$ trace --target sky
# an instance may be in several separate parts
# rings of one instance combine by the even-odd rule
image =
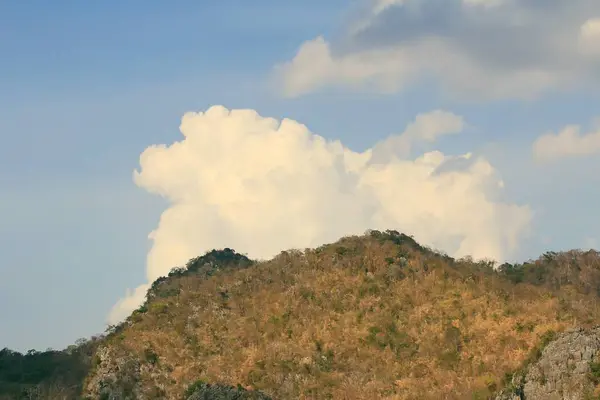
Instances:
[[[62,0],[0,3],[0,321],[0,346],[19,350],[63,348],[78,339],[103,332],[107,324],[119,322],[142,302],[149,282],[212,248],[231,247],[256,259],[266,259],[285,249],[312,247],[370,229],[396,229],[453,256],[489,257],[501,261],[524,261],[548,251],[600,248],[600,51],[600,3],[593,0],[371,0],[215,2],[107,1],[95,4]]]

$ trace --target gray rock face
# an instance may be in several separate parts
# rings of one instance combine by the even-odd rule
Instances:
[[[180,395],[176,397],[166,395],[162,382],[169,378],[165,372],[139,360],[127,352],[116,350],[116,347],[105,346],[98,349],[96,369],[91,379],[87,382],[84,399],[117,400],[173,399],[181,399]],[[183,398],[187,400],[272,400],[269,396],[261,392],[248,390],[241,387],[235,387],[222,384],[210,384],[199,381],[190,387]],[[151,387],[143,384],[142,376],[152,383]]]
[[[98,363],[97,369],[92,379],[88,382],[84,398],[108,400],[134,400],[140,398],[140,392],[138,383],[141,369],[139,361],[131,357],[124,357],[114,354],[109,347],[104,346],[98,349],[97,353]]]
[[[597,371],[592,371],[592,365],[600,360],[600,326],[587,331],[581,328],[563,333],[555,340],[547,345],[538,360],[528,367],[524,374],[515,376],[510,386],[496,396],[494,400],[586,400],[591,399],[596,385],[594,374]]]

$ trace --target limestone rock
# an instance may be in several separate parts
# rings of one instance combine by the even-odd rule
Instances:
[[[494,400],[585,400],[594,398],[594,391],[597,383],[595,375],[596,371],[592,369],[593,365],[599,361],[600,351],[600,326],[590,330],[580,328],[566,332],[560,335],[543,349],[541,357],[524,371],[524,375],[517,375],[508,387],[496,396]]]

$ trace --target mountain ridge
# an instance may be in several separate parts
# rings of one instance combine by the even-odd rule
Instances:
[[[551,335],[579,327],[590,327],[600,323],[600,310],[596,305],[600,284],[600,258],[597,251],[548,253],[522,264],[502,264],[496,270],[490,261],[457,260],[418,244],[411,236],[392,231],[370,231],[362,236],[353,236],[313,249],[283,251],[271,260],[256,262],[230,249],[214,250],[196,258],[152,284],[144,304],[119,325],[109,327],[106,336],[97,339],[87,374],[79,389],[83,396],[94,399],[183,398],[189,387],[238,388],[275,399],[302,398],[450,398],[489,398],[509,383],[506,376],[535,361],[542,351],[539,345]]]

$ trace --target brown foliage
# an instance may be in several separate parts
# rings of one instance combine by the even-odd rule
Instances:
[[[163,288],[178,287],[171,296],[153,297],[143,309],[133,314],[124,326],[108,338],[107,345],[136,358],[148,367],[141,370],[141,382],[148,387],[161,386],[167,398],[180,399],[187,386],[198,380],[254,388],[279,399],[374,399],[442,399],[484,398],[502,385],[502,376],[522,367],[547,331],[559,332],[571,326],[598,323],[600,315],[596,302],[596,290],[585,284],[590,276],[598,276],[598,261],[580,256],[580,278],[560,272],[553,273],[562,283],[558,287],[523,278],[517,283],[505,274],[494,271],[489,263],[477,263],[467,260],[457,261],[424,248],[397,232],[374,232],[360,237],[346,237],[336,243],[313,250],[283,252],[272,260],[245,268],[216,272],[213,276],[179,274],[162,283]],[[537,276],[532,268],[523,276]]]

